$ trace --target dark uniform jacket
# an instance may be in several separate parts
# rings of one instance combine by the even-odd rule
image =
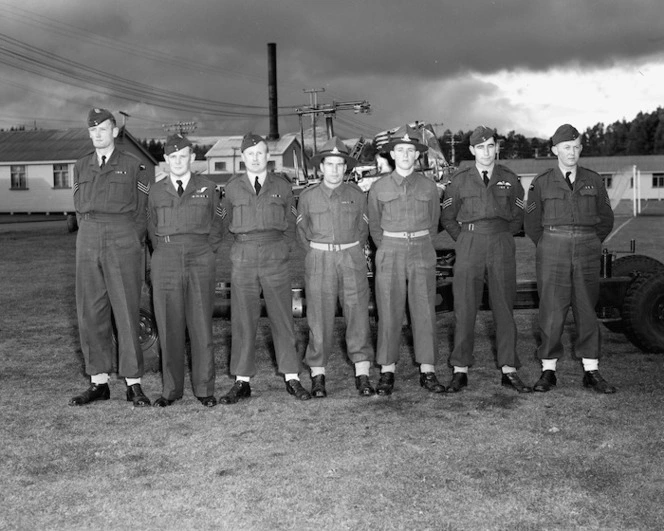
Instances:
[[[599,241],[604,241],[613,228],[614,216],[608,195],[601,176],[594,171],[578,166],[576,170],[576,176],[572,192],[569,188],[559,167],[547,170],[535,178],[529,190],[525,218],[525,232],[537,244],[545,227],[562,225],[595,227]]]
[[[79,223],[81,214],[122,214],[133,218],[138,236],[142,240],[145,236],[147,220],[147,199],[150,187],[149,179],[145,167],[137,157],[132,154],[122,151],[116,148],[103,168],[99,167],[98,159],[95,150],[77,161],[74,166],[74,203]]]
[[[445,190],[443,204],[442,222],[445,229],[456,242],[461,230],[460,223],[471,223],[483,220],[499,219],[508,222],[509,231],[514,235],[521,229],[523,221],[523,202],[524,190],[516,174],[506,167],[495,163],[489,183],[486,187],[475,165],[461,170],[454,174]]]
[[[183,234],[202,235],[209,235],[209,241],[213,251],[217,251],[222,239],[222,220],[218,197],[214,183],[201,175],[192,173],[183,195],[179,197],[169,175],[155,183],[151,189],[148,201],[148,230],[155,249],[159,244],[157,236],[170,236]]]
[[[372,186],[369,193],[368,202],[370,232],[376,246],[380,246],[383,236],[383,231],[398,232],[415,232],[423,230],[429,230],[432,237],[437,233],[440,216],[440,202],[437,186],[432,180],[417,172],[411,173],[407,178],[394,171],[377,180]]]
[[[323,182],[303,190],[298,201],[297,233],[301,244],[308,248],[309,242],[343,244],[359,241],[362,247],[369,234],[368,224],[367,201],[364,193],[355,183],[343,183],[334,189],[330,189]]]
[[[264,183],[258,196],[246,173],[233,176],[226,185],[222,208],[226,227],[234,235],[265,231],[276,231],[283,232],[285,241],[291,246],[295,243],[295,222],[297,214],[294,204],[291,182],[285,176],[268,172]]]

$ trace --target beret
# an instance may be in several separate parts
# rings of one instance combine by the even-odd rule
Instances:
[[[563,124],[556,130],[552,138],[552,145],[555,146],[561,142],[570,141],[577,139],[580,135],[576,128],[569,124]]]
[[[250,132],[245,135],[242,140],[241,147],[241,152],[244,152],[247,148],[252,147],[259,144],[259,143],[264,142],[267,146],[267,143],[265,139],[259,135]]]
[[[490,128],[483,125],[480,125],[471,133],[470,138],[470,145],[473,146],[485,142],[493,137],[495,138],[496,131]]]
[[[164,148],[164,154],[169,155],[186,147],[191,147],[192,143],[183,135],[179,133],[168,136]]]
[[[421,142],[421,138],[419,132],[415,129],[407,125],[405,125],[396,130],[393,134],[390,135],[390,140],[382,146],[382,151],[387,152],[393,149],[397,144],[410,144],[415,146],[416,150],[422,153],[427,151],[428,147]]]
[[[87,121],[88,127],[92,127],[97,126],[105,121],[109,119],[115,124],[115,119],[113,115],[109,110],[101,108],[93,108],[89,111]]]
[[[336,156],[344,159],[348,168],[348,169],[352,168],[357,164],[357,160],[349,155],[349,152],[347,147],[338,137],[334,136],[323,145],[318,153],[311,158],[311,163],[314,165],[321,163],[326,156]]]

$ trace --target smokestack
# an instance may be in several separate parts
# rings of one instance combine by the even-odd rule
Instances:
[[[269,131],[268,140],[279,140],[278,119],[278,108],[277,83],[276,43],[268,43],[268,83],[269,105]]]

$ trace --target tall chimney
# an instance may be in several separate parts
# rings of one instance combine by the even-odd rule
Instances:
[[[268,83],[269,105],[269,131],[268,140],[279,140],[278,119],[278,108],[277,83],[276,43],[268,43]]]

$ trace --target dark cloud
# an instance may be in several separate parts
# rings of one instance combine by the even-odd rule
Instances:
[[[503,70],[545,71],[554,67],[584,68],[632,61],[664,52],[664,3],[659,0],[495,0],[421,0],[406,3],[401,0],[271,1],[257,0],[231,1],[115,0],[104,4],[82,0],[60,0],[53,2],[11,0],[0,5],[0,31],[48,51],[123,78],[193,96],[246,105],[267,105],[266,43],[277,42],[280,106],[301,106],[309,101],[302,88],[326,87],[325,100],[369,99],[374,107],[373,118],[351,118],[375,129],[418,118],[451,122],[452,128],[471,127],[484,116],[497,127],[509,127],[509,114],[514,110],[508,98],[500,97],[500,88],[469,78],[467,73],[488,74]],[[75,86],[62,90],[63,85],[49,80],[59,101],[38,103],[40,95],[25,89],[26,114],[52,113],[62,120],[95,101],[128,110],[141,127],[158,131],[162,122],[192,115],[149,106],[149,98],[120,98]],[[263,125],[267,122],[254,117],[223,120],[202,114],[196,117],[202,127],[223,131]],[[2,103],[12,102],[12,117],[20,110],[20,97],[15,86],[0,83]],[[44,90],[45,81],[27,74],[20,82]],[[479,98],[491,98],[492,108],[481,108],[476,104]],[[296,120],[283,120],[288,127],[297,126]],[[108,46],[109,38],[124,47]]]

